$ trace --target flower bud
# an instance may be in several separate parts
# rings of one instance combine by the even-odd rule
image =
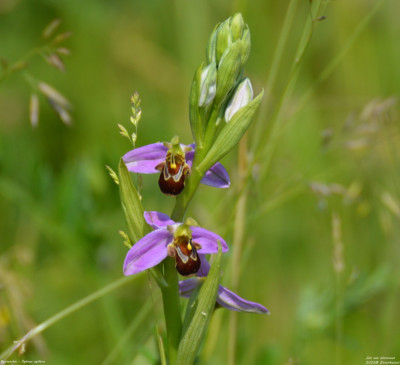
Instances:
[[[218,69],[217,82],[217,89],[215,101],[217,105],[221,105],[223,103],[227,96],[237,83],[240,74],[242,70],[241,57],[241,42],[242,41],[238,40],[231,45],[224,53],[220,61]]]
[[[207,46],[207,62],[210,63],[215,60],[218,69],[219,68],[221,59],[230,47],[237,41],[242,41],[241,58],[242,67],[247,60],[250,49],[250,35],[248,27],[245,23],[241,14],[237,13],[218,25],[213,31]]]
[[[250,32],[249,28],[246,25],[246,28],[243,33],[241,41],[242,42],[241,61],[242,65],[244,65],[247,61],[248,58],[250,54],[251,45]]]
[[[219,63],[225,51],[228,49],[232,42],[232,37],[230,32],[229,21],[229,17],[228,19],[221,23],[217,30],[216,39],[216,62]]]
[[[206,56],[207,62],[208,64],[214,62],[216,62],[216,55],[215,57],[216,51],[216,37],[218,28],[220,24],[219,22],[215,27],[211,34],[210,39],[207,45],[206,50]]]
[[[252,86],[250,81],[247,77],[238,85],[225,111],[225,121],[228,122],[231,120],[235,113],[239,111],[243,107],[247,105],[253,98],[253,91]]]
[[[241,38],[246,27],[247,27],[245,23],[244,22],[242,15],[239,13],[234,14],[230,19],[230,29],[232,37],[233,42]]]
[[[207,63],[215,62],[217,71],[217,80],[215,102],[219,107],[223,104],[227,96],[237,84],[239,78],[243,70],[244,65],[248,58],[250,50],[250,34],[249,29],[241,14],[238,13],[219,24],[214,30],[209,41],[207,48]]]
[[[216,93],[217,71],[215,62],[211,63],[202,70],[201,76],[200,87],[200,92],[198,106],[201,107],[207,106],[214,100]]]

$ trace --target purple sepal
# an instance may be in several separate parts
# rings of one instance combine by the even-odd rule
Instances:
[[[168,149],[162,142],[155,143],[143,146],[130,151],[123,156],[123,160],[125,163],[129,171],[137,173],[142,173],[146,174],[159,173],[159,171],[155,167],[161,163],[165,161],[166,156]]]
[[[231,310],[251,313],[264,314],[270,314],[269,310],[262,306],[261,304],[245,300],[236,294],[219,284],[217,299],[218,304],[226,308]]]
[[[199,279],[195,278],[190,278],[186,280],[179,281],[179,293],[182,297],[187,298],[189,298],[193,292],[197,287],[199,284]]]
[[[197,273],[196,274],[197,277],[205,277],[207,276],[210,269],[210,265],[207,259],[205,254],[199,254],[200,262],[201,262],[200,267]]]
[[[160,229],[151,232],[135,243],[133,247],[128,252],[124,262],[123,271],[125,276],[135,274],[155,266],[167,257],[167,245],[172,242],[173,236],[167,229]]]
[[[216,302],[220,305],[231,310],[251,313],[264,314],[270,314],[269,310],[260,304],[255,302],[247,301],[223,286],[219,285]],[[206,277],[209,271],[210,266],[204,255],[200,255],[201,265],[199,270],[196,274],[197,278],[192,278],[185,280],[179,282],[179,292],[182,297],[189,298],[197,286],[201,285],[203,280],[198,277]]]
[[[263,306],[261,304],[245,300],[236,294],[221,285],[219,285],[217,297],[216,301],[220,305],[230,310],[238,311],[242,312],[262,314],[270,314],[269,310]],[[193,293],[197,286],[201,285],[202,280],[198,278],[190,278],[179,282],[179,294],[185,298],[189,298]]]
[[[222,164],[218,163],[216,163],[207,171],[201,181],[201,183],[210,186],[218,188],[228,188],[230,185],[230,178],[228,173]]]
[[[198,251],[199,254],[210,254],[218,252],[218,240],[221,244],[222,252],[228,252],[228,247],[224,239],[212,232],[200,227],[191,226],[192,234],[192,238],[193,242],[200,244],[201,248]]]
[[[144,213],[144,217],[147,223],[154,229],[163,228],[169,225],[172,225],[176,223],[167,215],[166,214],[155,211],[145,211]]]
[[[202,184],[214,187],[221,188],[228,188],[230,185],[230,178],[228,173],[222,164],[217,162],[206,172],[201,181]],[[195,151],[190,151],[185,154],[186,161],[191,168],[192,166]],[[190,145],[190,147],[195,148],[194,144]]]

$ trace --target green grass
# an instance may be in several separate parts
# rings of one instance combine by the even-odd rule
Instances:
[[[5,2],[0,8],[0,56],[13,63],[39,44],[42,28],[57,16],[62,20],[61,30],[73,32],[66,43],[72,55],[65,57],[66,73],[61,73],[35,57],[29,63],[29,72],[62,92],[73,103],[73,125],[67,128],[41,98],[39,127],[31,129],[28,108],[30,90],[21,72],[0,82],[0,353],[34,327],[80,299],[121,278],[126,249],[117,230],[126,230],[117,187],[109,177],[104,165],[116,169],[121,155],[130,149],[129,142],[118,134],[117,122],[128,125],[131,94],[138,89],[142,99],[143,117],[139,125],[137,145],[166,140],[178,134],[184,143],[192,142],[188,120],[188,95],[194,71],[205,56],[205,47],[214,24],[241,10],[252,34],[252,52],[245,72],[251,77],[256,94],[264,87],[267,93],[259,115],[247,136],[248,160],[236,150],[223,159],[232,179],[232,188],[224,191],[202,186],[192,202],[190,214],[201,224],[225,237],[232,249],[223,259],[223,284],[236,290],[245,298],[263,303],[271,312],[270,316],[237,314],[237,332],[230,331],[231,313],[219,308],[212,320],[199,363],[223,364],[234,355],[237,364],[364,364],[366,356],[397,356],[400,361],[399,302],[399,218],[400,214],[399,133],[400,49],[398,45],[400,3],[393,1],[313,2],[313,16],[327,16],[325,20],[310,22],[309,1],[237,1],[173,2],[151,1],[90,2],[41,0],[33,2]],[[101,364],[106,358],[109,363],[157,363],[156,324],[165,333],[157,285],[145,274],[58,322],[29,342],[22,359],[45,360],[53,364]],[[143,209],[170,212],[174,203],[158,191],[155,176],[143,176]],[[342,272],[334,271],[333,256],[342,241],[343,251],[334,256],[345,264]],[[333,217],[340,221],[341,240],[334,240]],[[313,181],[325,184],[324,195],[309,187]],[[241,242],[241,252],[235,260],[233,242]],[[239,198],[245,196],[240,212],[235,210]],[[299,51],[302,56],[297,67],[295,61]]]

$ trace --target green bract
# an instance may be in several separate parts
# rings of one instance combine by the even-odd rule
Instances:
[[[219,245],[219,249],[214,262],[211,267],[210,271],[201,288],[197,298],[191,301],[186,320],[178,350],[178,354],[176,364],[185,365],[193,364],[199,348],[201,344],[209,323],[213,311],[215,306],[220,278],[221,262],[221,245]]]
[[[128,229],[129,237],[132,243],[135,243],[143,237],[143,236],[151,231],[144,218],[144,211],[137,191],[134,186],[126,166],[122,159],[121,159],[119,163],[118,169],[121,204],[123,208]],[[150,271],[153,277],[161,287],[165,287],[168,285],[158,267],[150,269]]]
[[[229,47],[232,42],[232,38],[230,33],[229,24],[230,18],[220,24],[220,25],[217,29],[216,35],[215,54],[215,58],[217,63],[219,64],[223,54],[224,54],[225,50]]]
[[[254,115],[258,108],[263,96],[263,90],[256,98],[236,112],[230,121],[223,128],[207,154],[197,168],[201,171],[206,171],[209,167],[228,153],[232,148],[236,146],[241,138],[248,128]]]
[[[203,62],[198,68],[195,74],[193,79],[189,97],[189,119],[192,132],[193,138],[196,144],[201,146],[204,133],[204,122],[200,114],[199,107],[201,76],[204,64]]]
[[[232,41],[242,38],[244,30],[249,28],[247,26],[244,22],[242,15],[239,13],[237,13],[230,18],[230,28],[232,39]]]
[[[128,170],[122,159],[121,159],[118,167],[119,179],[120,194],[122,206],[124,211],[129,234],[130,239],[134,243],[141,239],[144,235],[150,231],[148,226],[144,218],[144,211],[138,194],[133,184]]]
[[[222,56],[220,62],[218,66],[217,87],[217,91],[215,101],[220,107],[227,95],[236,84],[239,76],[241,72],[242,64],[241,59],[242,43],[239,39],[229,47],[225,51]]]
[[[208,106],[213,100],[215,96],[216,92],[217,75],[217,71],[215,62],[211,62],[208,66],[204,67],[201,74],[200,87],[199,103],[198,103],[200,107]]]
[[[247,77],[237,86],[225,110],[224,118],[226,122],[229,122],[232,118],[238,111],[249,103],[253,98],[253,93],[252,86],[250,81]]]

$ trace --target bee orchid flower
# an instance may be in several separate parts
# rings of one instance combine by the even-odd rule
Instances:
[[[225,241],[221,237],[214,233],[203,228],[183,223],[178,223],[174,221],[167,215],[156,211],[144,212],[145,220],[154,230],[135,243],[129,250],[126,256],[123,268],[124,276],[135,274],[155,266],[165,259],[168,256],[175,258],[177,271],[184,276],[194,274],[199,270],[201,265],[200,254],[209,254],[218,252],[218,240],[221,244],[222,252],[228,251],[228,247]]]
[[[270,314],[269,310],[260,304],[246,300],[242,298],[233,292],[221,285],[219,285],[216,302],[221,306],[234,311],[262,314]],[[210,266],[204,255],[200,253],[201,266],[196,274],[196,277],[190,278],[179,282],[179,292],[182,297],[189,298],[199,285],[200,286],[209,272]]]
[[[186,178],[190,173],[195,151],[195,144],[189,145],[180,144],[178,138],[174,137],[170,143],[163,143],[159,142],[143,146],[135,149],[125,154],[123,158],[128,170],[132,172],[147,174],[151,174],[160,173],[159,184],[162,193],[169,195],[177,195],[183,190]],[[220,163],[216,163],[207,171],[201,181],[203,184],[219,188],[228,188],[230,185],[230,179],[228,173]]]

